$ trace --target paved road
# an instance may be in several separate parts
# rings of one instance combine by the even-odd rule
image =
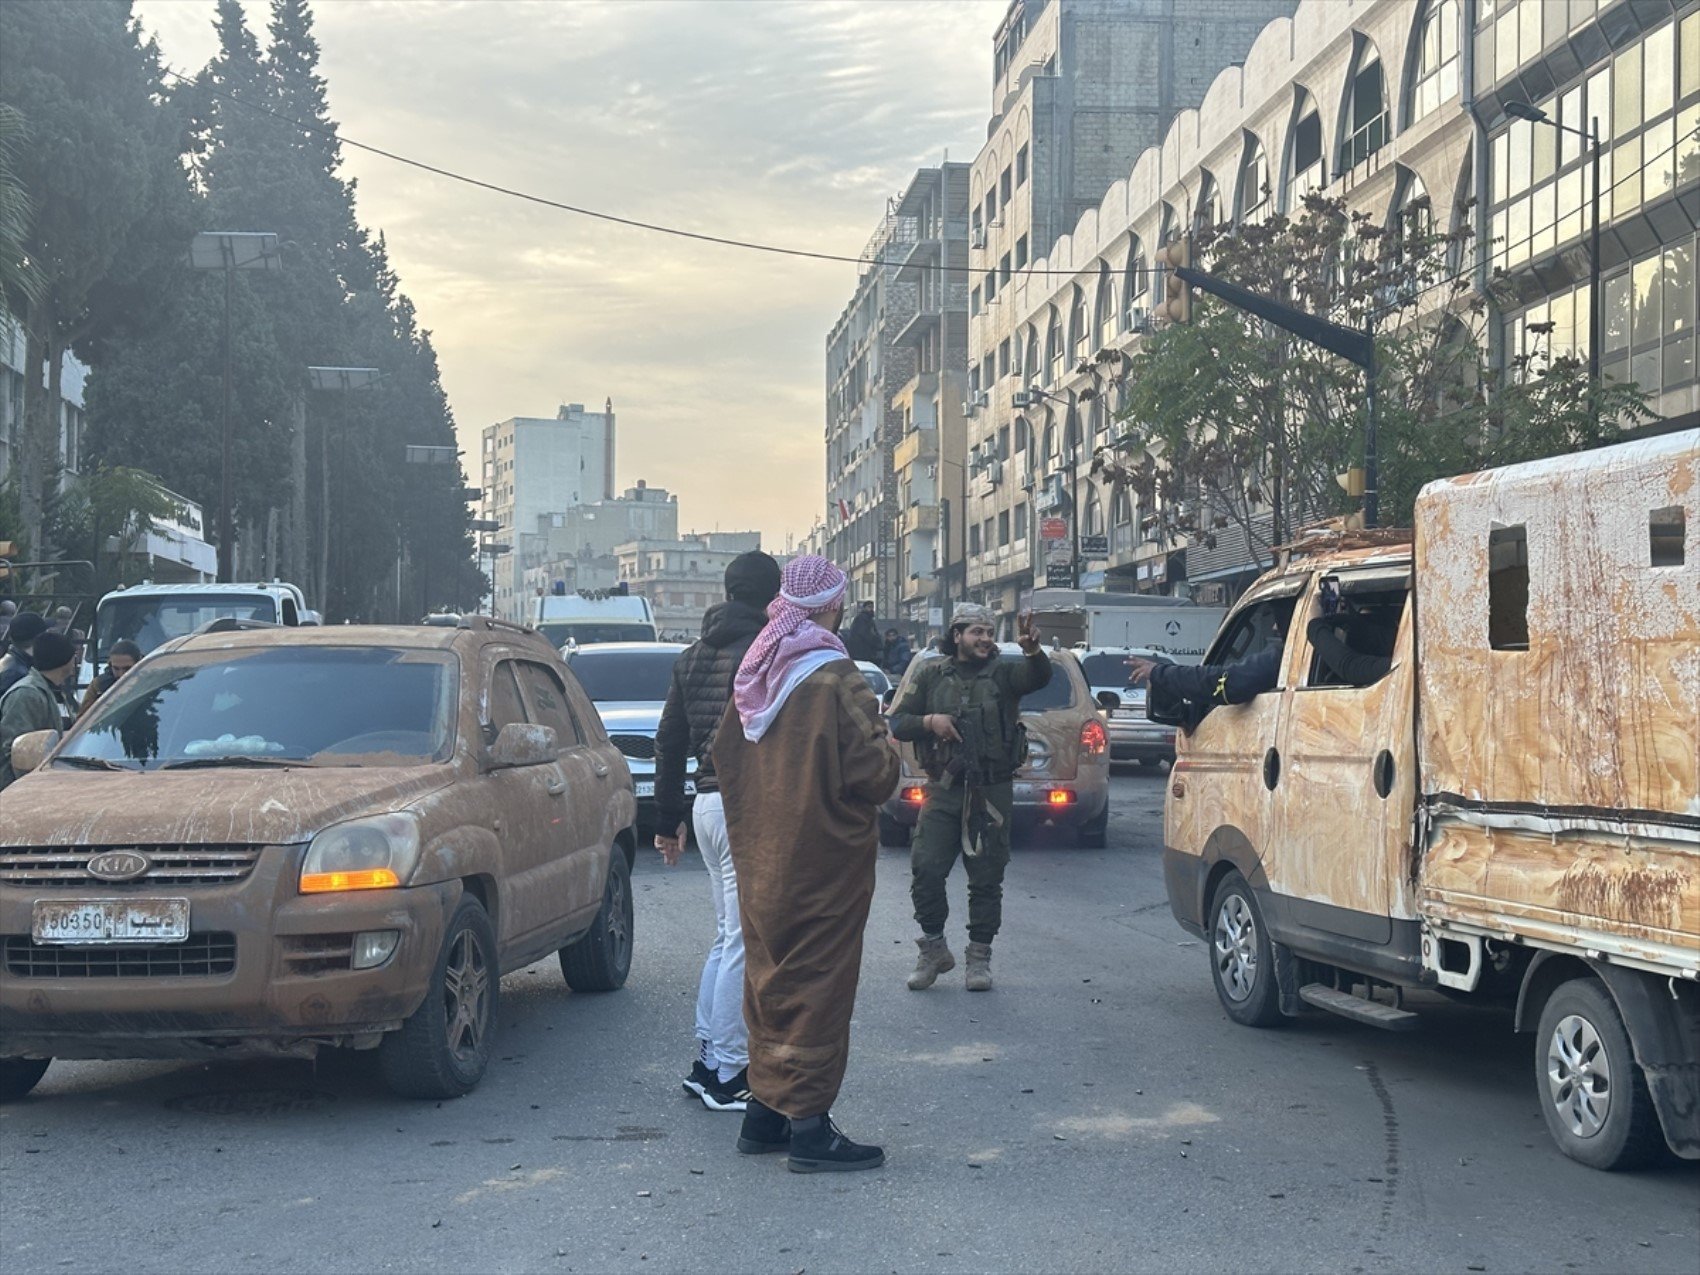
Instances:
[[[1493,1015],[1438,1002],[1421,1034],[1394,1037],[1322,1016],[1270,1033],[1234,1027],[1216,1007],[1202,949],[1172,923],[1163,898],[1158,851],[1161,780],[1141,773],[1116,780],[1111,849],[1029,848],[1012,863],[994,994],[967,996],[957,973],[926,995],[902,988],[912,954],[904,853],[883,852],[841,1124],[889,1151],[884,1171],[831,1177],[791,1176],[778,1158],[735,1155],[736,1116],[709,1114],[677,1087],[688,1060],[695,977],[708,929],[706,880],[688,863],[670,871],[646,855],[637,874],[639,954],[628,988],[604,997],[573,997],[549,964],[507,978],[498,1060],[477,1093],[443,1105],[390,1099],[361,1058],[275,1066],[56,1063],[32,1099],[0,1109],[0,1271],[1106,1271],[1700,1271],[1700,1168],[1686,1164],[1635,1175],[1598,1175],[1552,1150],[1532,1094],[1528,1045]]]

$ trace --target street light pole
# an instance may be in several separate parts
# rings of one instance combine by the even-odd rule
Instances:
[[[235,270],[228,262],[224,269],[223,347],[220,498],[219,519],[218,577],[220,584],[234,581],[233,470],[232,360],[232,302]]]

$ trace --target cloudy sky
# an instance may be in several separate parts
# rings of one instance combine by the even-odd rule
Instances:
[[[919,165],[973,158],[989,107],[990,41],[1006,0],[322,0],[314,7],[333,116],[347,137],[545,197],[704,232],[854,256],[865,244],[887,200]],[[347,148],[345,174],[357,179],[361,222],[387,233],[391,256],[434,339],[469,459],[482,426],[512,415],[552,416],[558,402],[614,403],[620,417],[621,485],[643,478],[680,494],[682,526],[760,529],[771,545],[805,532],[824,509],[823,339],[853,290],[855,267],[748,253],[608,225],[477,190]],[[213,0],[137,0],[136,9],[174,70],[196,70],[214,53]],[[266,0],[243,0],[263,44]]]

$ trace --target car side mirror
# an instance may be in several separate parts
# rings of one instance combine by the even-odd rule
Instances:
[[[553,727],[528,723],[509,722],[502,726],[488,752],[488,766],[492,769],[526,767],[555,761],[558,751],[557,733]]]
[[[884,691],[881,696],[880,705],[882,713],[889,712],[895,700],[896,694],[896,688],[892,687]]]
[[[1097,693],[1096,699],[1099,706],[1108,712],[1112,713],[1121,708],[1123,704],[1121,697],[1113,691],[1104,690]]]
[[[34,771],[39,768],[47,756],[60,741],[61,733],[56,730],[42,730],[22,734],[15,739],[12,746],[11,761],[15,774],[22,775]]]

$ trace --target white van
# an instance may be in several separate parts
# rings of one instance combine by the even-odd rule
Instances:
[[[104,665],[113,642],[123,639],[135,641],[144,656],[170,639],[188,635],[216,618],[229,617],[293,627],[317,622],[297,585],[275,580],[259,583],[173,584],[142,584],[109,592],[99,602],[85,655],[80,685],[86,685]]]

